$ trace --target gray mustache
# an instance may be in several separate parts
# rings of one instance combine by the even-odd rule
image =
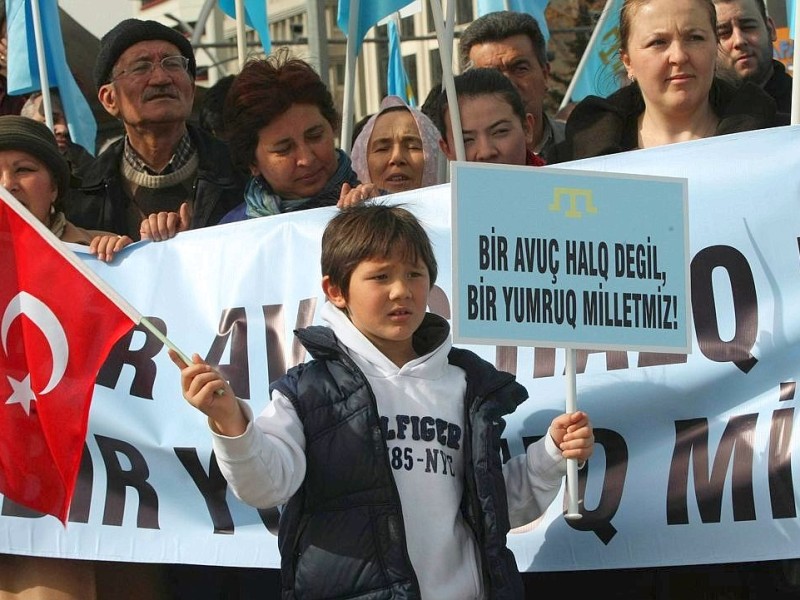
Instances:
[[[170,87],[158,87],[156,88],[147,88],[144,93],[143,98],[145,101],[156,98],[161,97],[178,98],[178,94],[177,91]]]

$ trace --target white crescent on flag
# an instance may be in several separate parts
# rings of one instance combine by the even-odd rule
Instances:
[[[0,337],[4,349],[7,353],[7,337],[9,329],[12,323],[18,316],[25,315],[41,330],[48,342],[53,359],[52,371],[48,383],[37,395],[42,395],[48,393],[57,386],[65,372],[68,361],[69,348],[66,336],[59,320],[48,306],[40,300],[27,292],[21,291],[11,299],[4,312],[0,326]]]

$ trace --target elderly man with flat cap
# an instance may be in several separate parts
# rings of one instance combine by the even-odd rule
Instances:
[[[226,145],[188,122],[194,99],[196,64],[191,43],[177,31],[157,22],[131,18],[121,22],[102,37],[94,71],[99,100],[107,112],[123,123],[125,135],[102,152],[92,164],[77,173],[83,184],[70,202],[68,217],[77,224],[88,228],[106,230],[140,239],[140,231],[151,232],[150,239],[163,239],[185,229],[212,225],[242,200],[244,177],[232,167]]]

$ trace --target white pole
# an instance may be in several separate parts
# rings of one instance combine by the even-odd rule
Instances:
[[[247,45],[245,25],[245,19],[244,0],[235,0],[236,25],[237,37],[237,46],[239,70],[241,71],[246,61],[247,55]]]
[[[793,14],[795,35],[793,55],[792,92],[791,114],[790,123],[793,125],[800,123],[800,80],[800,75],[798,75],[798,65],[800,65],[800,46],[797,39],[799,36],[797,32],[800,25],[800,1],[795,1],[795,14]]]
[[[341,139],[340,146],[343,151],[349,154],[352,145],[351,141],[353,126],[353,116],[354,112],[353,99],[355,83],[356,50],[357,44],[360,40],[356,40],[360,8],[360,0],[351,0],[348,27],[348,32],[346,48],[346,63],[341,132]]]
[[[431,6],[439,47],[442,66],[442,82],[447,95],[448,109],[457,161],[465,161],[465,153],[458,101],[455,88],[452,64],[452,53],[454,33],[454,22],[455,4],[454,0],[448,0],[448,12],[447,21],[444,19],[440,0],[431,0]]]
[[[582,517],[579,511],[578,504],[578,467],[576,459],[567,459],[567,480],[566,484],[568,497],[568,508],[565,518],[571,520],[576,520]],[[566,401],[566,412],[571,414],[577,410],[576,371],[576,350],[571,348],[566,348],[566,366],[565,371],[567,388]]]
[[[585,65],[589,58],[594,45],[609,15],[611,8],[615,0],[606,0],[603,10],[595,26],[585,49],[562,99],[559,109],[563,108],[571,101],[574,88]]]
[[[54,127],[49,79],[46,62],[46,56],[44,46],[44,40],[41,21],[41,16],[39,4],[39,0],[31,0],[32,16],[36,48],[40,82],[43,102],[42,106],[47,126],[51,131],[54,131]]]

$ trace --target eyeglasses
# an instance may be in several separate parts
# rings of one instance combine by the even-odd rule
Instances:
[[[118,72],[111,80],[112,82],[125,76],[129,76],[135,78],[143,78],[150,75],[158,63],[166,73],[172,75],[188,71],[189,59],[181,55],[175,55],[171,56],[167,56],[157,62],[143,60],[132,63],[129,67]]]

